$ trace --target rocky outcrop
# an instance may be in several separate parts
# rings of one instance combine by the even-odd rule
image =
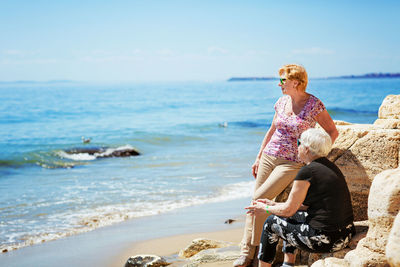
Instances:
[[[163,258],[156,255],[137,255],[129,258],[125,265],[125,267],[156,267],[167,266],[171,264],[172,263],[169,263]]]
[[[391,231],[389,235],[387,244],[386,249],[386,254],[387,260],[390,264],[392,266],[400,266],[400,212],[399,212],[395,220]]]
[[[379,109],[378,115],[379,119],[400,119],[400,95],[389,95],[383,100],[382,104]]]
[[[399,166],[400,144],[400,130],[398,126],[400,123],[400,95],[389,95],[384,100],[379,110],[379,119],[373,124],[349,124],[341,121],[335,122],[339,132],[339,136],[336,141],[328,158],[336,164],[344,174],[352,196],[353,208],[356,221],[367,220],[367,200],[371,183],[376,175],[384,170],[397,168]]]
[[[400,129],[400,95],[388,95],[384,100],[379,110],[378,114],[378,118],[374,123],[374,125],[382,128],[393,129]]]
[[[350,252],[345,256],[345,260],[352,266],[383,266],[387,265],[385,250],[389,234],[393,224],[394,220],[400,209],[400,168],[393,170],[387,170],[376,176],[372,184],[368,201],[369,230],[366,237],[359,242],[356,249]]]
[[[201,251],[208,249],[220,248],[232,245],[231,243],[227,242],[213,240],[209,239],[199,238],[194,240],[186,247],[179,252],[179,256],[183,258],[187,258],[191,257],[195,255]]]

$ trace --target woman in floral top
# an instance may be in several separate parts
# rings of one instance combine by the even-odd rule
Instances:
[[[333,143],[339,134],[334,123],[322,102],[316,97],[306,92],[308,78],[306,70],[301,66],[294,64],[284,65],[279,71],[280,79],[279,85],[282,90],[283,96],[279,98],[274,107],[275,113],[272,123],[264,138],[254,164],[252,166],[252,171],[253,175],[256,179],[255,188],[252,201],[259,199],[273,199],[283,191],[294,179],[300,168],[304,165],[297,155],[298,146],[297,141],[305,130],[312,128],[318,123],[330,136]],[[256,217],[251,214],[247,214],[243,238],[241,244],[241,256],[234,262],[233,266],[238,267],[242,267],[249,266],[252,262],[259,245],[262,231],[262,227],[268,215],[263,214]]]

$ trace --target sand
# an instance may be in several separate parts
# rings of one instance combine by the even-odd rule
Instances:
[[[179,235],[151,240],[135,243],[131,247],[124,251],[113,260],[112,267],[122,267],[130,256],[142,254],[153,254],[170,258],[175,258],[179,251],[184,248],[194,239],[199,238],[203,238],[226,241],[239,244],[243,233],[243,223],[242,222],[232,224],[232,229],[212,232],[198,233]],[[201,265],[205,267],[218,266],[232,266],[233,261],[228,261],[226,262],[222,262],[205,264]],[[169,266],[180,266],[179,261]]]

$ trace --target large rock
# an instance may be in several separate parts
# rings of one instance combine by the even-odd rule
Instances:
[[[364,124],[354,124],[350,125],[337,125],[339,135],[328,157],[332,161],[339,167],[345,176],[352,198],[354,215],[356,221],[367,220],[367,202],[370,185],[376,175],[384,170],[396,168],[399,166],[400,138],[400,130],[396,129],[383,129],[374,125]]]
[[[392,229],[389,235],[387,244],[386,249],[386,254],[387,260],[391,265],[392,266],[400,266],[400,212],[399,212],[394,221]]]
[[[400,95],[388,95],[383,101],[378,113],[378,118],[374,123],[374,125],[382,128],[391,129],[400,129]]]
[[[217,248],[225,247],[233,244],[230,244],[232,243],[221,241],[213,240],[201,238],[197,238],[199,239],[194,239],[187,247],[183,249],[179,252],[179,256],[183,258],[189,258],[203,250]]]
[[[374,126],[375,126],[388,129],[400,129],[400,119],[378,119],[374,122]]]
[[[392,170],[387,170],[376,176],[372,183],[368,200],[369,229],[366,237],[359,242],[356,249],[346,254],[345,260],[351,267],[368,266],[388,266],[385,254],[385,250],[389,234],[396,216],[399,212],[400,208],[400,168]]]
[[[339,136],[336,141],[328,157],[331,161],[335,162],[344,174],[351,193],[355,218],[356,221],[367,220],[367,202],[370,185],[376,175],[384,170],[397,168],[399,166],[400,148],[400,95],[390,95],[385,98],[379,110],[379,117],[374,124],[351,124],[341,121],[334,121],[339,132]]]
[[[125,265],[125,267],[158,267],[171,265],[165,259],[156,255],[137,255],[129,258]]]
[[[383,100],[382,104],[379,109],[378,115],[379,119],[400,119],[400,95],[389,95]]]

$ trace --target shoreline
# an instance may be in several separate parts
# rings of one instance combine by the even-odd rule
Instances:
[[[244,208],[249,202],[249,197],[221,202],[211,203],[175,210],[168,213],[128,220],[114,225],[101,228],[88,232],[15,250],[0,254],[0,266],[74,266],[78,267],[93,266],[123,266],[130,256],[142,253],[142,248],[146,248],[146,244],[170,239],[180,240],[184,243],[182,247],[176,248],[167,243],[166,247],[170,247],[179,250],[185,247],[195,238],[207,236],[217,236],[233,229],[240,232],[240,219],[245,213]],[[238,220],[232,224],[223,224],[228,219]],[[195,237],[189,240],[186,237]]]

